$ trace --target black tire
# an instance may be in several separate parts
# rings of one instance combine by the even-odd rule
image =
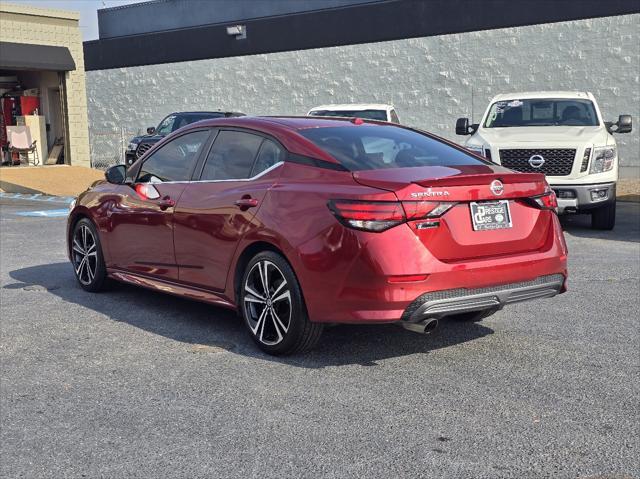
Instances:
[[[489,310],[482,311],[474,311],[466,313],[462,313],[448,316],[448,318],[452,319],[456,321],[465,322],[479,322],[488,317],[494,314],[497,311]]]
[[[81,287],[85,290],[91,292],[97,292],[105,290],[108,284],[106,269],[100,241],[97,231],[93,223],[86,218],[82,218],[75,224],[70,241],[70,255],[76,278]]]
[[[292,268],[282,256],[272,251],[266,251],[257,254],[250,260],[245,269],[239,291],[239,307],[250,335],[259,348],[271,355],[283,355],[308,351],[316,345],[322,333],[323,325],[309,320],[301,289]]]
[[[616,211],[616,199],[613,202],[606,205],[598,208],[592,211],[592,219],[591,223],[592,229],[601,230],[611,230],[615,227]]]

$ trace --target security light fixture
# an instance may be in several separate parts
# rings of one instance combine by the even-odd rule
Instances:
[[[227,34],[230,36],[235,36],[235,38],[239,40],[241,39],[245,39],[246,37],[246,26],[244,25],[235,25],[233,26],[228,26],[227,29]]]

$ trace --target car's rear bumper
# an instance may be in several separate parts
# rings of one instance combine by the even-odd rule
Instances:
[[[496,311],[509,304],[536,299],[553,297],[561,292],[566,278],[561,274],[554,274],[539,277],[533,280],[488,287],[483,288],[447,290],[425,293],[412,302],[402,315],[402,321],[414,323],[431,318],[439,318],[456,314],[485,310]]]
[[[295,263],[294,268],[300,280],[310,319],[315,322],[342,323],[389,323],[408,319],[406,310],[421,308],[425,303],[424,312],[443,316],[476,309],[500,308],[520,300],[548,297],[565,291],[567,274],[567,250],[557,216],[553,215],[553,226],[550,232],[550,239],[542,250],[523,253],[448,262],[437,260],[418,242],[408,235],[404,235],[402,228],[387,231],[393,240],[376,242],[374,237],[357,245],[342,237],[342,247],[355,246],[350,256],[334,262],[328,271],[326,262]],[[431,305],[433,298],[448,299],[452,301],[437,301]],[[553,280],[549,286],[545,279],[551,275]],[[481,304],[471,304],[477,299],[485,302]],[[403,281],[403,275],[407,275],[407,281]]]
[[[454,270],[431,274],[423,281],[409,283],[389,284],[387,278],[371,279],[358,288],[354,285],[347,286],[329,301],[318,301],[314,294],[308,294],[307,306],[312,321],[336,323],[388,323],[402,320],[420,321],[430,317],[439,317],[471,311],[493,309],[497,310],[516,302],[554,296],[565,291],[567,274],[565,257],[558,257],[491,265],[487,264],[458,271]]]
[[[597,208],[614,201],[616,197],[616,182],[603,183],[574,185],[552,185],[552,188],[556,194],[558,203],[558,214],[573,213]]]

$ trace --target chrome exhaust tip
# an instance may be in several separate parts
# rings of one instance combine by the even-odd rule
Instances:
[[[398,324],[405,329],[422,334],[429,334],[433,332],[437,328],[439,321],[435,318],[431,318],[415,323],[402,321]]]

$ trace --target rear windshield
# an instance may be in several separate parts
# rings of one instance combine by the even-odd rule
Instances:
[[[495,102],[491,107],[484,126],[488,128],[509,127],[544,126],[598,126],[598,121],[593,103],[587,100],[573,99],[516,99],[512,100]]]
[[[355,117],[374,120],[387,121],[387,112],[383,110],[368,109],[370,110],[317,110],[309,113],[310,116],[339,117]]]
[[[353,171],[392,168],[429,166],[446,166],[481,165],[485,163],[466,153],[420,133],[398,127],[377,125],[362,125],[357,126],[311,128],[298,132],[335,158],[347,169]]]

